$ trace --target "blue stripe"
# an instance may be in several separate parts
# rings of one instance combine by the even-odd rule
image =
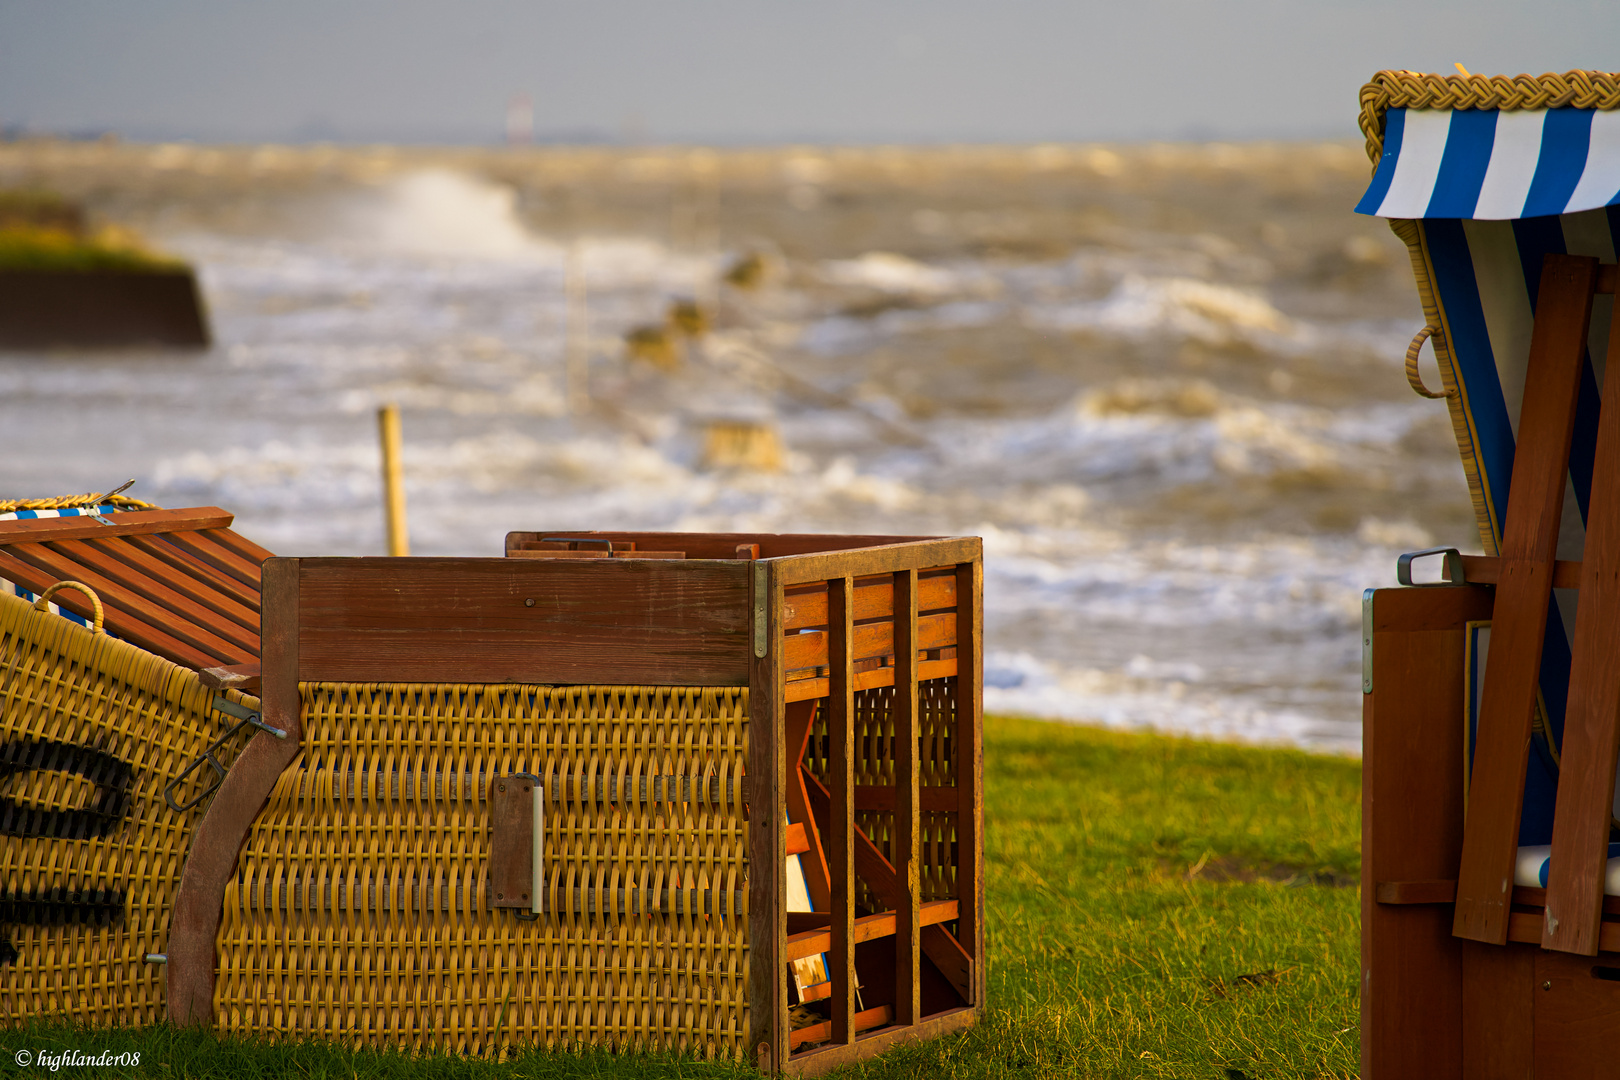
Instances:
[[[1376,215],[1386,196],[1395,173],[1404,133],[1405,108],[1387,110],[1383,153],[1370,185],[1354,212],[1369,215]]]
[[[1471,110],[1453,111],[1446,144],[1437,178],[1424,218],[1472,218],[1490,161],[1498,115],[1496,110]]]
[[[1588,152],[1593,111],[1565,107],[1548,110],[1543,129],[1541,149],[1537,166],[1522,213],[1523,218],[1563,213],[1584,169]]]

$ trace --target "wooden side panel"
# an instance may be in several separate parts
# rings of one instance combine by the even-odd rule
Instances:
[[[1537,949],[1520,945],[1503,946],[1461,941],[1463,1002],[1462,1047],[1462,1075],[1469,1080],[1529,1080],[1543,1076],[1534,1063],[1535,992],[1533,985]]]
[[[1491,589],[1463,587],[1379,590],[1372,595],[1372,692],[1364,696],[1362,952],[1362,1077],[1366,1080],[1461,1080],[1461,943],[1450,935],[1451,909],[1446,906],[1378,904],[1378,883],[1454,879],[1462,845],[1464,673],[1465,623],[1490,617]]]
[[[305,680],[591,683],[698,685],[746,685],[751,648],[748,562],[382,558],[305,560],[301,588],[301,659]]]
[[[1534,1000],[1534,1075],[1537,1080],[1606,1080],[1620,1071],[1615,1045],[1620,1037],[1620,956],[1592,958],[1535,952],[1532,995]]]
[[[780,1072],[789,1055],[787,975],[784,945],[787,936],[785,838],[787,774],[785,749],[785,705],[778,652],[768,648],[764,657],[754,657],[750,649],[748,758],[749,922],[749,1045],[759,1070],[768,1074]],[[768,564],[741,564],[753,571],[751,599],[757,592],[766,622],[766,643],[781,641],[782,590]]]
[[[1584,364],[1596,259],[1549,255],[1544,265],[1529,358],[1506,515],[1490,653],[1482,695],[1453,930],[1457,936],[1500,945],[1506,941],[1510,894],[1522,807],[1522,797],[1548,611],[1576,404]]]
[[[983,840],[983,729],[982,716],[983,654],[983,564],[978,558],[958,565],[958,668],[955,703],[957,723],[956,784],[959,794],[957,825],[958,864],[956,882],[962,910],[957,937],[972,963],[971,991],[966,1002],[978,1008],[985,1001],[986,973],[983,919],[984,889],[982,862]],[[926,937],[923,943],[931,958],[941,959]]]
[[[1543,946],[1586,956],[1597,953],[1617,759],[1620,755],[1620,614],[1620,379],[1613,379],[1604,388],[1587,519],[1581,577],[1553,833]],[[1620,324],[1617,320],[1611,331],[1607,361],[1620,373]]]
[[[833,552],[933,539],[928,537],[839,534],[756,534],[598,531],[565,529],[546,531],[513,531],[506,535],[505,551],[509,553],[548,537],[584,538],[632,543],[642,550],[677,550],[685,552],[689,559],[739,559],[737,548],[748,547],[752,557],[769,559],[810,553]]]

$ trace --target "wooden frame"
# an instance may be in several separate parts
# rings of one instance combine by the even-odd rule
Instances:
[[[764,1071],[808,1075],[872,1056],[899,1042],[938,1036],[973,1023],[984,1003],[982,841],[982,545],[978,539],[704,534],[535,532],[509,534],[506,559],[273,559],[263,566],[264,719],[293,733],[284,743],[259,733],[230,774],[200,827],[177,899],[169,972],[171,1020],[198,1023],[210,1018],[219,909],[242,840],[299,743],[300,682],[436,682],[749,687],[749,747],[746,778],[750,965],[748,1054]],[[788,963],[818,953],[829,954],[832,979],[807,1005],[826,1012],[825,1022],[793,1025]],[[790,850],[804,853],[816,912],[787,911],[786,860]],[[918,752],[925,718],[949,728],[925,786]],[[893,821],[892,842],[876,841],[857,823],[861,814]],[[878,745],[884,782],[856,777],[857,758],[870,765]]]

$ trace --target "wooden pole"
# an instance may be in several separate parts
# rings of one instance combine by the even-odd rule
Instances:
[[[391,556],[408,556],[409,545],[402,471],[402,442],[400,416],[396,405],[388,404],[377,410],[381,443],[387,553]]]

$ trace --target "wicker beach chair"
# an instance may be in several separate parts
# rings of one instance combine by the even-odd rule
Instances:
[[[1603,378],[1608,364],[1620,362],[1620,321],[1612,318],[1620,224],[1620,76],[1588,72],[1516,78],[1382,72],[1362,92],[1362,124],[1377,171],[1358,211],[1387,217],[1409,248],[1427,322],[1408,352],[1407,374],[1417,392],[1447,401],[1474,503],[1484,557],[1438,548],[1401,559],[1401,589],[1368,590],[1364,603],[1363,1077],[1605,1076],[1620,1020],[1620,896],[1610,895],[1620,729],[1620,382]],[[1431,390],[1418,378],[1418,356],[1425,339],[1435,348],[1443,386]],[[1413,587],[1412,566],[1424,554],[1443,561],[1446,581]]]

